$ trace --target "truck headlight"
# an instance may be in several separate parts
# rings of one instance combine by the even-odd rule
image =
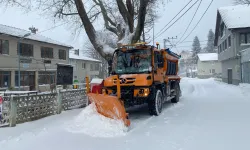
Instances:
[[[146,88],[144,90],[144,96],[148,96],[149,94],[149,90],[150,89]]]
[[[106,89],[102,89],[102,94],[107,94],[106,91]]]

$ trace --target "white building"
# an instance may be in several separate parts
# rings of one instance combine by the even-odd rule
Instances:
[[[218,54],[216,53],[202,53],[198,54],[198,62],[197,66],[198,70],[198,78],[204,78],[217,77],[221,75],[222,71],[221,63],[218,60]]]
[[[101,62],[102,61],[98,60],[88,57],[84,56],[79,50],[73,50],[75,51],[70,51],[69,56],[69,62],[74,68],[73,75],[73,79],[74,81],[78,81],[78,83],[84,83],[85,81],[85,77],[87,76],[91,79],[99,76],[100,70]]]
[[[18,80],[18,76],[19,64],[20,64],[20,86],[21,90],[30,90],[45,91],[50,90],[50,85],[55,83],[56,78],[57,64],[68,64],[69,60],[69,51],[72,47],[72,46],[53,40],[38,33],[36,34],[32,34],[24,38],[21,38],[25,35],[29,35],[29,31],[5,25],[0,24],[0,90],[13,89],[11,90],[18,89],[19,84]],[[18,45],[20,45],[20,63],[18,57]]]

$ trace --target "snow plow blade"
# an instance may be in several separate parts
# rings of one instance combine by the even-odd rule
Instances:
[[[126,112],[125,108],[122,103],[118,98],[119,97],[113,96],[102,94],[88,93],[87,95],[91,103],[95,103],[96,107],[98,113],[106,117],[113,119],[122,120],[127,127],[130,126],[130,120],[128,119],[128,115]]]

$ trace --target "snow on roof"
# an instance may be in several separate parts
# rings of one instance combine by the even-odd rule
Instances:
[[[249,17],[250,11],[250,5],[234,5],[236,6],[232,6],[222,7],[218,9],[218,10],[222,18],[226,25],[229,29],[232,28],[243,28],[250,27],[250,21]]]
[[[94,59],[87,56],[82,55],[84,54],[79,53],[79,55],[77,55],[73,52],[75,51],[70,51],[69,56],[70,59],[86,60],[87,61],[102,62],[100,60]]]
[[[17,37],[22,37],[26,34],[30,33],[29,31],[21,29],[14,27],[9,26],[1,24],[0,25],[0,34],[4,34]],[[64,44],[49,38],[39,34],[32,34],[29,36],[24,38],[31,40],[47,43],[53,44],[69,48],[72,48],[72,46]]]
[[[218,59],[218,54],[216,53],[201,53],[199,54],[198,55],[198,56],[201,62],[202,61],[217,61]]]

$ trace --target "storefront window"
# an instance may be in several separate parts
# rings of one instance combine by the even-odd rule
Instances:
[[[38,79],[39,85],[46,84],[51,84],[55,83],[55,77],[56,73],[55,72],[47,71],[40,71],[39,74],[39,81]]]
[[[9,71],[0,71],[0,87],[3,87],[1,88],[6,87],[10,87],[11,72]]]
[[[33,86],[31,87],[35,86],[35,72],[31,71],[21,71],[20,74],[20,85],[23,86]],[[16,71],[15,74],[15,85],[18,86],[18,71]]]

